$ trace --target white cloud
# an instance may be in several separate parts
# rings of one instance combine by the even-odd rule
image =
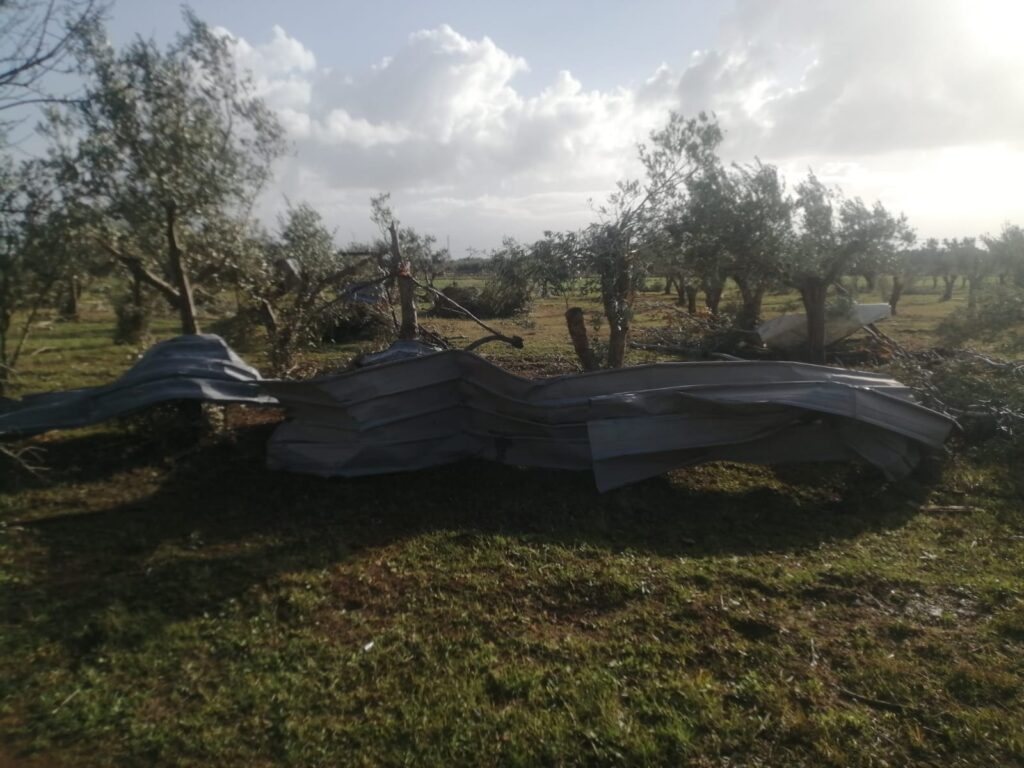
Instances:
[[[714,44],[681,58],[666,50],[667,62],[640,83],[602,91],[591,90],[566,70],[537,94],[525,94],[515,82],[528,63],[486,38],[471,40],[448,26],[415,32],[390,56],[357,72],[336,72],[318,67],[314,53],[276,26],[268,44],[234,43],[240,65],[251,70],[259,91],[279,113],[297,149],[283,164],[272,209],[282,193],[317,204],[343,231],[366,232],[367,198],[375,190],[391,190],[403,216],[415,226],[481,245],[496,245],[504,233],[533,237],[545,229],[578,226],[588,218],[587,197],[603,195],[617,179],[636,170],[634,144],[663,122],[669,109],[716,112],[727,132],[724,153],[743,162],[757,156],[780,165],[794,182],[811,165],[846,190],[908,211],[923,234],[973,234],[979,229],[996,229],[1004,218],[1024,219],[1024,202],[1009,179],[1019,179],[1024,158],[1024,50],[1008,31],[1024,24],[1024,3],[994,0],[865,0],[855,3],[741,1]]]

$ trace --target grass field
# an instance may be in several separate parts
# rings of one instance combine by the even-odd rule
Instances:
[[[231,407],[226,435],[195,442],[171,428],[166,414],[37,438],[49,470],[41,482],[4,465],[0,488],[0,766],[199,765],[1024,765],[1024,513],[1018,448],[1000,439],[961,448],[910,480],[891,485],[865,467],[817,465],[774,469],[720,464],[688,469],[607,494],[597,494],[590,475],[475,464],[383,477],[335,481],[264,470],[263,447],[277,415]],[[19,393],[104,383],[129,366],[138,351],[111,345],[111,316],[94,306],[76,323],[52,323],[33,336],[18,385]],[[484,353],[528,376],[574,369],[559,300],[544,300],[521,324],[500,323],[527,341],[523,351],[490,345]],[[944,304],[924,293],[910,295],[885,329],[907,347],[935,344],[934,325],[965,297]],[[637,326],[658,324],[671,309],[669,297],[643,295]],[[308,363],[322,369],[344,365],[358,344],[315,351]],[[463,321],[426,321],[447,335],[478,335]],[[769,297],[770,313],[792,304],[792,296]],[[258,349],[242,353],[259,368],[266,361]],[[174,335],[172,321],[159,322],[156,336]]]

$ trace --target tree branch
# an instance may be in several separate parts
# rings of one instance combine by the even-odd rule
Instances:
[[[106,241],[98,240],[99,244],[112,256],[119,262],[128,269],[131,274],[139,281],[146,284],[160,292],[172,306],[178,307],[182,299],[175,288],[169,283],[147,269],[143,264],[141,258],[123,253]]]
[[[454,308],[492,334],[492,338],[486,339],[486,341],[495,340],[500,340],[516,348],[523,348],[523,339],[518,336],[514,336],[510,337],[491,327],[478,318],[465,308],[442,292],[428,285],[423,284],[409,276],[408,279],[417,286],[444,300]],[[479,345],[477,344],[472,344],[469,349]],[[480,343],[485,343],[482,339]]]

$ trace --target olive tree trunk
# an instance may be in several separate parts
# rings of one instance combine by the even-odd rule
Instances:
[[[904,278],[900,275],[894,275],[892,281],[892,289],[890,294],[889,303],[892,316],[898,315],[897,306],[904,290]]]
[[[724,280],[714,279],[707,279],[703,281],[703,288],[705,296],[705,305],[711,314],[718,314],[720,304],[725,285]]]
[[[181,321],[182,334],[196,334],[200,332],[191,283],[189,278],[185,253],[179,247],[176,236],[176,207],[171,203],[166,210],[166,233],[170,271],[177,291],[177,305]]]
[[[952,299],[953,293],[958,275],[943,275],[942,278],[945,284],[945,289],[939,301],[948,301]]]
[[[577,356],[584,370],[589,371],[597,370],[599,365],[595,355],[590,346],[582,308],[578,307],[572,307],[565,314],[568,330],[571,339]]]
[[[392,267],[393,273],[397,275],[397,281],[399,292],[401,316],[401,322],[399,332],[399,339],[408,340],[416,339],[418,335],[418,322],[414,283],[411,274],[411,265],[401,257],[397,226],[393,220],[389,226],[389,230],[391,242]]]
[[[737,320],[738,328],[751,331],[755,329],[760,319],[763,301],[767,285],[762,283],[752,286],[747,279],[733,277],[741,294],[741,308]]]
[[[807,324],[807,348],[808,360],[813,363],[825,364],[825,334],[826,304],[828,283],[820,280],[814,280],[804,284],[799,288],[805,311]]]

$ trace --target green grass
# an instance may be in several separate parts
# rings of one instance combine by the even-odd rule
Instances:
[[[231,407],[228,435],[195,443],[167,427],[167,414],[39,438],[50,470],[42,483],[4,467],[0,495],[0,765],[650,765],[1024,765],[1024,525],[1017,449],[995,442],[961,450],[945,463],[897,486],[858,466],[752,467],[719,464],[692,468],[602,496],[585,473],[549,472],[475,463],[378,478],[331,480],[266,471],[262,452],[275,416]],[[101,383],[128,366],[136,351],[109,345],[110,319],[98,311],[79,324],[52,324],[34,336],[21,381],[23,391]],[[487,352],[520,372],[549,373],[573,369],[560,303],[540,301],[528,325],[500,325],[527,338],[522,352],[491,345]],[[913,294],[889,330],[904,343],[931,343],[930,330],[951,305]],[[319,366],[344,365],[354,346],[317,352]],[[665,299],[649,293],[639,323],[656,321]],[[462,321],[438,321],[448,333],[476,334]]]

